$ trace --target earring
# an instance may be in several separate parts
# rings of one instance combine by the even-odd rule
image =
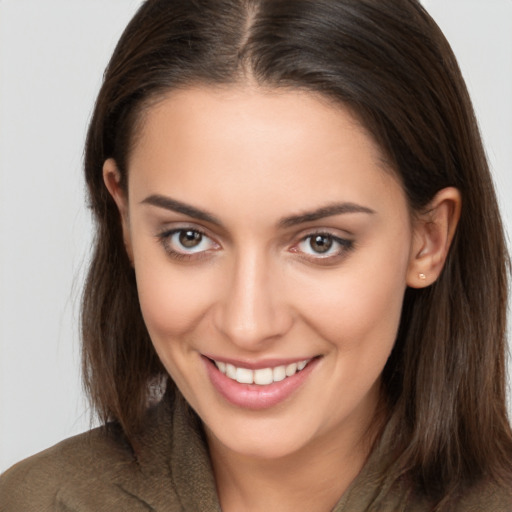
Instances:
[[[426,280],[426,275],[423,273],[419,273],[418,276],[420,280]]]

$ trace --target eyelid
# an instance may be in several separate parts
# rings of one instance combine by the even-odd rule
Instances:
[[[340,236],[337,230],[333,230],[332,228],[319,228],[305,232],[299,235],[299,240],[290,247],[289,251],[297,255],[302,259],[308,262],[315,264],[325,265],[338,263],[348,255],[348,253],[354,249],[354,241],[352,237]],[[300,244],[305,242],[316,235],[322,235],[330,237],[339,247],[337,251],[333,254],[328,254],[324,256],[320,253],[317,255],[308,254],[298,248]]]
[[[172,258],[182,261],[199,260],[210,256],[211,252],[221,248],[220,244],[204,229],[200,226],[187,224],[182,224],[182,225],[166,228],[157,233],[156,238],[158,242],[163,248],[166,253]],[[209,240],[211,246],[206,249],[194,252],[195,251],[187,252],[184,248],[183,252],[178,250],[173,249],[170,245],[173,236],[184,231],[192,231],[198,233],[203,237]]]
[[[340,229],[328,228],[314,228],[316,229],[305,230],[294,236],[296,241],[292,243],[288,250],[307,262],[323,265],[334,264],[343,259],[354,247],[354,239],[349,235],[348,237],[344,234],[340,236]],[[155,236],[158,242],[163,248],[167,255],[176,260],[185,261],[193,260],[198,261],[202,259],[210,257],[212,252],[222,248],[221,244],[210,234],[209,230],[195,224],[183,223],[178,225],[173,225],[160,230]],[[198,233],[203,237],[209,240],[209,247],[202,250],[189,252],[184,248],[182,251],[173,249],[170,243],[172,237],[178,233],[189,230]],[[300,245],[316,235],[323,235],[332,239],[333,243],[337,244],[338,248],[333,254],[329,253],[330,247],[326,256],[321,253],[313,254],[309,254],[299,248]]]

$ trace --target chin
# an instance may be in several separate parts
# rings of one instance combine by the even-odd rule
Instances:
[[[235,414],[229,419],[224,415],[221,421],[210,421],[207,417],[208,424],[203,420],[210,450],[228,451],[242,457],[270,460],[284,459],[302,453],[307,452],[314,447],[323,436],[321,432],[322,427],[298,420],[297,416],[286,418],[275,415],[262,417],[261,411],[257,413],[244,414],[244,418],[239,417]]]

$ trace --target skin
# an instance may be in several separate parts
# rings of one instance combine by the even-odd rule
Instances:
[[[366,436],[379,402],[380,375],[395,341],[405,287],[429,286],[440,274],[459,215],[461,198],[455,189],[443,189],[432,201],[429,214],[411,216],[401,183],[387,166],[371,137],[346,110],[310,93],[240,86],[225,89],[195,88],[172,92],[148,111],[129,160],[128,196],[119,187],[119,175],[114,160],[105,161],[104,180],[120,210],[128,253],[134,265],[143,316],[157,352],[164,365],[205,426],[221,504],[225,512],[240,510],[330,510],[365,463],[372,439]],[[206,370],[204,355],[252,364],[271,359],[316,359],[314,366],[298,390],[275,406],[254,410],[231,404],[214,388]],[[341,203],[359,206],[360,211],[339,213],[312,220],[303,218],[286,225],[281,220]],[[202,219],[166,208],[156,195],[195,207],[214,217]],[[193,247],[180,246],[179,229],[203,232],[201,243]],[[318,252],[311,236],[321,234],[329,247],[327,253]]]

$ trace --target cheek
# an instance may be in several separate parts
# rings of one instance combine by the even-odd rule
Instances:
[[[144,264],[140,260],[135,262],[137,284],[142,315],[154,347],[163,365],[178,387],[193,406],[197,406],[194,391],[195,386],[201,385],[199,378],[200,372],[191,372],[183,370],[190,367],[190,356],[193,349],[189,343],[197,333],[197,326],[208,311],[212,288],[207,286],[208,280],[199,273],[190,273],[183,267],[171,265],[166,260],[159,262],[158,258]]]
[[[363,358],[369,355],[386,358],[394,343],[399,323],[406,284],[406,275],[408,259],[408,248],[398,251],[388,251],[387,257],[378,259],[374,257],[374,253],[368,253],[368,258],[362,258],[355,264],[347,265],[347,268],[323,277],[321,281],[312,279],[308,282],[303,283],[300,299],[302,304],[300,307],[308,321],[323,338],[331,341],[340,351],[357,353]]]
[[[196,272],[192,273],[183,268],[172,266],[167,262],[159,263],[152,260],[151,264],[135,264],[137,284],[141,309],[145,322],[152,340],[156,345],[163,337],[183,335],[195,328],[207,310],[213,286],[209,285],[209,280],[201,273]]]

